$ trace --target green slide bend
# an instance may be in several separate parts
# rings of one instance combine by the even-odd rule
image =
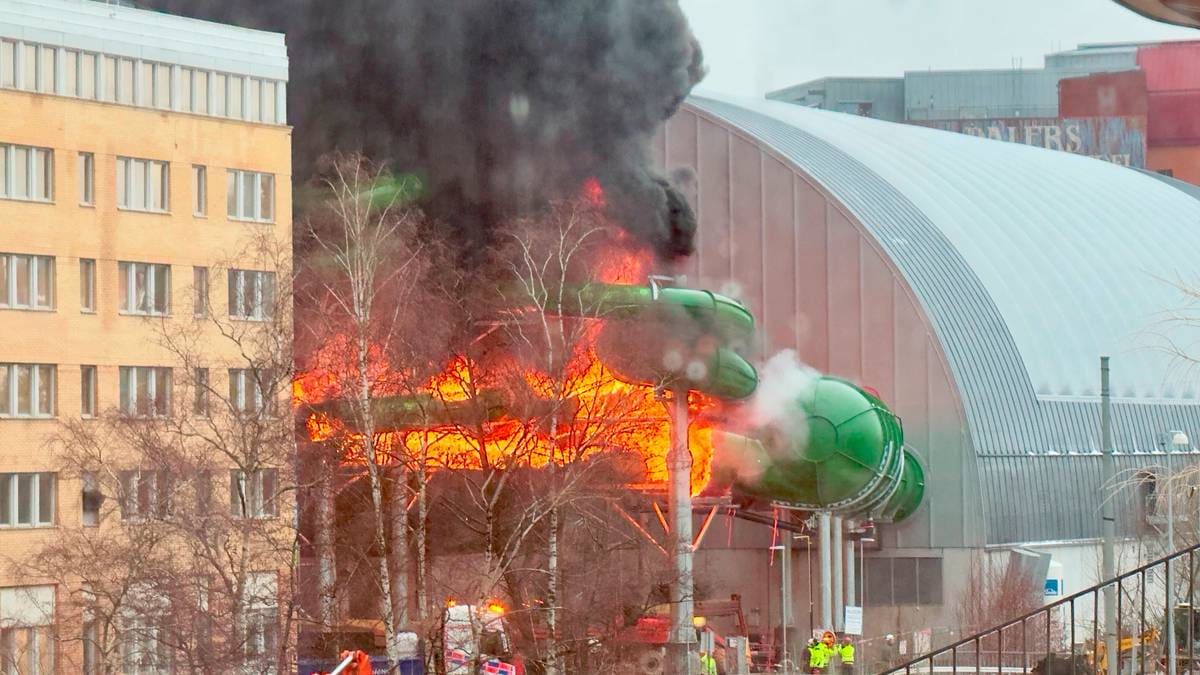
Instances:
[[[732,483],[736,492],[766,499],[785,506],[807,510],[830,511],[849,516],[868,517],[894,522],[909,517],[921,503],[925,484],[924,469],[913,452],[904,446],[902,423],[879,398],[844,380],[824,375],[794,402],[796,429],[789,434],[770,428],[758,429],[751,437],[721,431],[714,434],[726,462],[713,470]]]

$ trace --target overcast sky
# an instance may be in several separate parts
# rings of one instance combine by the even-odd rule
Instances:
[[[1200,39],[1200,31],[1165,25],[1141,17],[1108,0],[820,0],[680,0],[705,51],[710,74],[698,89],[738,95],[754,95],[823,76],[901,75],[904,70],[968,68],[1009,68],[1018,63],[1027,68],[1042,67],[1044,53],[1073,48],[1079,43],[1170,39]]]

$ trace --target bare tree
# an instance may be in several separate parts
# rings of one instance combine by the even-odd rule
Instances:
[[[267,236],[256,237],[225,267],[208,268],[229,280],[230,308],[216,311],[207,303],[208,276],[195,291],[196,305],[167,317],[144,319],[156,336],[158,366],[113,369],[120,382],[120,401],[91,419],[65,419],[49,445],[61,465],[59,477],[83,486],[82,528],[65,530],[30,556],[11,562],[20,573],[56,580],[60,587],[61,642],[83,648],[63,651],[73,668],[91,673],[115,673],[144,668],[174,668],[187,672],[284,672],[294,661],[293,640],[295,613],[292,564],[297,541],[291,518],[294,446],[288,403],[292,370],[290,245]]]

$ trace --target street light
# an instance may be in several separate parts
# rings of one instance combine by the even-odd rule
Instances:
[[[1176,639],[1174,627],[1174,596],[1171,577],[1171,566],[1172,560],[1168,559],[1166,567],[1166,592],[1169,598],[1166,626],[1167,632],[1168,675],[1175,675],[1177,666],[1176,659]],[[1174,480],[1172,462],[1168,457],[1167,464],[1167,475],[1166,480],[1168,555],[1175,554],[1174,530],[1173,485]],[[1186,433],[1176,430],[1167,432],[1171,446],[1167,453],[1180,452],[1185,452],[1189,449],[1190,441]]]

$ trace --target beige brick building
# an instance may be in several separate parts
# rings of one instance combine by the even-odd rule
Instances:
[[[287,59],[283,36],[84,0],[0,0],[0,673],[76,672],[68,641],[53,640],[67,590],[52,581],[15,576],[4,560],[18,559],[70,530],[90,526],[124,528],[120,512],[85,513],[80,478],[65,474],[51,442],[65,423],[119,414],[142,416],[195,414],[197,368],[210,368],[212,390],[253,400],[253,385],[230,381],[238,351],[196,315],[208,310],[232,325],[261,321],[273,312],[276,278],[253,247],[266,238],[291,251],[291,130],[286,124]],[[179,363],[179,354],[162,346],[161,334],[191,326],[210,362]]]

